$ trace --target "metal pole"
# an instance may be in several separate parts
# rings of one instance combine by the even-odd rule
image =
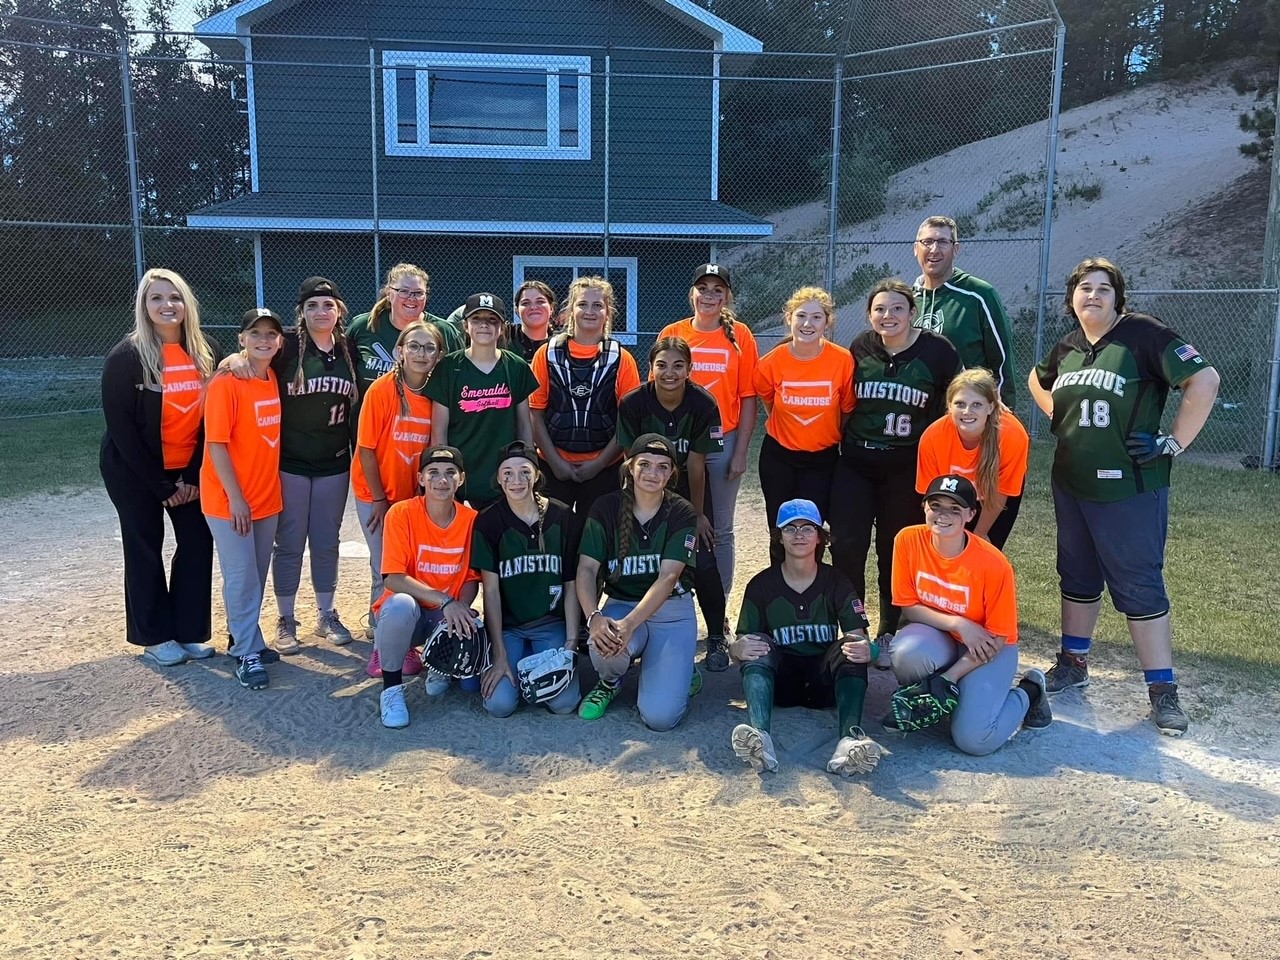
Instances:
[[[1065,27],[1060,21],[1055,31],[1054,70],[1046,151],[1046,193],[1044,205],[1038,293],[1037,316],[1033,362],[1038,362],[1044,351],[1044,333],[1046,318],[1046,292],[1049,286],[1050,257],[1052,248],[1052,231],[1056,174],[1056,161],[1059,139],[1059,120],[1064,59]],[[1033,400],[1028,430],[1033,437],[1038,434],[1042,413],[1038,405]]]
[[[1277,292],[1274,332],[1263,448],[1262,465],[1263,469],[1274,469],[1277,464],[1277,434],[1280,429],[1280,292]],[[1263,287],[1280,288],[1280,225],[1276,222],[1280,214],[1280,149],[1273,145],[1268,215],[1264,246],[1264,266]],[[1277,115],[1280,115],[1280,84],[1278,84],[1276,101]]]
[[[141,195],[139,179],[139,165],[136,142],[136,127],[134,115],[128,40],[128,34],[120,23],[116,31],[122,85],[123,115],[125,127],[126,157],[130,196],[131,220],[133,234],[136,283],[140,284],[145,271],[145,260],[142,233],[141,206]]]
[[[380,225],[378,175],[378,152],[377,98],[376,93],[378,77],[375,50],[371,42],[369,50],[371,129],[371,169],[372,173],[371,190],[373,246],[374,290],[379,291],[382,275],[380,260]],[[373,298],[377,300],[377,292]]]
[[[610,126],[611,104],[611,55],[606,53],[604,60],[604,120],[603,199],[603,268],[602,275],[608,280],[610,253],[610,152],[611,135]]]
[[[839,227],[838,210],[842,114],[842,97],[844,68],[842,56],[836,56],[833,78],[834,88],[830,175],[829,217],[828,226],[826,275],[825,284],[828,290],[834,290],[836,265],[836,239]]]

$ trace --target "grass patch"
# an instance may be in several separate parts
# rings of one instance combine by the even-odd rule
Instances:
[[[13,420],[0,420],[0,499],[11,499],[68,488],[72,490],[102,485],[98,469],[98,456],[104,425],[101,412]]]

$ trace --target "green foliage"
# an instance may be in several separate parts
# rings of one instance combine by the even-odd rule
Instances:
[[[1089,202],[1099,199],[1103,192],[1103,184],[1097,178],[1084,182],[1076,181],[1065,184],[1059,184],[1057,191],[1058,198],[1069,203],[1079,200]]]
[[[1270,165],[1273,150],[1276,127],[1276,112],[1270,107],[1253,108],[1250,112],[1240,115],[1239,122],[1241,130],[1255,134],[1256,140],[1240,145],[1239,149],[1242,154],[1253,158],[1265,165]]]

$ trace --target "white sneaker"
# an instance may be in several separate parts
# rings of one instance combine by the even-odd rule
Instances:
[[[406,703],[403,685],[396,685],[382,690],[380,698],[380,705],[381,721],[384,727],[394,729],[403,728],[409,726],[409,714]]]
[[[747,724],[739,724],[733,729],[731,739],[732,747],[736,755],[758,772],[775,772],[778,768],[778,761],[770,734]]]
[[[449,676],[429,667],[424,674],[424,691],[429,696],[439,696],[447,692],[452,680]]]
[[[172,666],[184,663],[188,658],[186,650],[178,642],[170,640],[159,644],[147,646],[141,658],[158,666]]]
[[[215,656],[216,652],[215,648],[209,643],[197,642],[199,643],[178,643],[189,659],[206,659]]]
[[[890,646],[895,634],[891,633],[883,633],[877,640],[879,648],[879,653],[873,665],[878,669],[883,670],[889,670],[893,668]]]
[[[867,737],[859,726],[850,728],[850,735],[840,739],[832,756],[827,765],[828,772],[847,777],[862,773],[871,773],[877,766],[882,756],[889,755],[889,751]]]

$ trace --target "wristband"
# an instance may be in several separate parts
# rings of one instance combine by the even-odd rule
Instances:
[[[446,595],[446,599],[440,604],[439,609],[443,612],[447,607],[447,606],[452,603],[457,601],[451,596]]]
[[[594,617],[598,615],[602,615],[602,611],[598,609],[589,614],[586,620],[586,627],[590,631],[591,623]]]

